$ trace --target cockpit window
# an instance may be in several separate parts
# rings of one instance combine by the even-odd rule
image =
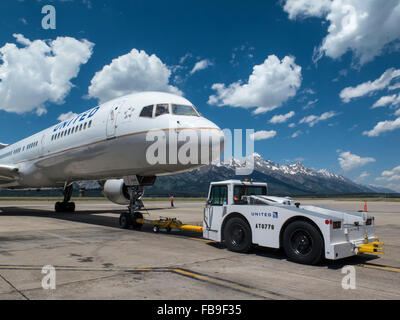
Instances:
[[[153,107],[155,106],[151,105],[149,106],[147,106],[143,108],[140,114],[140,117],[145,117],[152,118],[153,114]]]
[[[156,112],[155,117],[157,117],[164,114],[169,114],[169,105],[167,104],[158,104],[156,108]]]
[[[199,116],[198,112],[197,112],[193,106],[187,105],[182,105],[172,104],[172,113],[175,115],[194,116]]]

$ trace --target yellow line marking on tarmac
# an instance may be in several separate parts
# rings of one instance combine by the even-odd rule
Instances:
[[[370,264],[359,264],[356,266],[367,268],[380,270],[396,272],[400,273],[400,268],[396,267],[385,266]]]

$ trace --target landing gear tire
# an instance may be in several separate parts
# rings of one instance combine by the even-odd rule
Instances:
[[[122,213],[120,216],[119,220],[119,224],[122,229],[129,229],[132,224],[132,221],[130,215],[127,213]]]
[[[75,210],[75,203],[73,202],[66,202],[68,203],[62,202],[56,202],[55,207],[55,211],[58,212],[74,212]]]
[[[305,221],[294,221],[287,226],[283,235],[283,247],[285,252],[289,259],[297,263],[304,264],[309,264],[313,265],[318,263],[321,260],[324,250],[323,238],[317,229],[311,224]]]
[[[248,224],[242,218],[238,217],[233,218],[229,219],[224,228],[224,234],[225,244],[228,250],[235,252],[240,252],[242,253],[247,252],[251,249],[252,245],[252,235],[251,230]]]
[[[57,202],[55,205],[55,211],[58,212],[74,212],[75,210],[75,204],[74,202],[70,202],[72,195],[73,190],[73,186],[72,184],[68,185],[66,182],[64,188],[62,191],[64,196],[64,200],[61,202]]]
[[[140,230],[142,228],[143,224],[137,223],[136,219],[143,219],[143,215],[139,212],[135,212],[132,216],[132,226],[134,230]]]
[[[160,229],[158,226],[154,226],[153,228],[153,232],[156,233],[158,233]]]

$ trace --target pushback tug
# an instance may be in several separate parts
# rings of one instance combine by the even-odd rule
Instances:
[[[223,242],[229,250],[236,252],[248,252],[253,245],[272,248],[283,248],[289,259],[298,263],[317,264],[323,257],[330,260],[336,260],[364,253],[383,254],[383,243],[379,241],[375,234],[374,227],[374,217],[368,216],[365,212],[359,213],[310,205],[302,205],[287,197],[276,197],[267,195],[267,183],[233,180],[217,182],[212,182],[209,189],[208,198],[204,212],[203,227],[185,225],[176,219],[166,218],[155,220],[144,219],[139,212],[129,223],[121,226],[126,227],[132,225],[138,229],[144,224],[152,225],[156,233],[162,228],[167,230],[178,229],[203,233],[203,237],[217,242]]]

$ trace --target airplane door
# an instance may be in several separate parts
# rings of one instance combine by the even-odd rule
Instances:
[[[46,134],[43,134],[41,139],[40,146],[38,149],[39,151],[39,155],[44,155],[45,153],[45,142]]]
[[[106,132],[107,138],[111,138],[115,137],[116,129],[116,119],[117,111],[115,107],[114,107],[110,110],[107,121],[107,125]]]
[[[107,121],[106,131],[106,135],[108,139],[110,139],[115,138],[117,126],[118,113],[119,115],[120,111],[120,110],[125,102],[126,101],[124,101],[117,105],[116,105],[110,109]]]

